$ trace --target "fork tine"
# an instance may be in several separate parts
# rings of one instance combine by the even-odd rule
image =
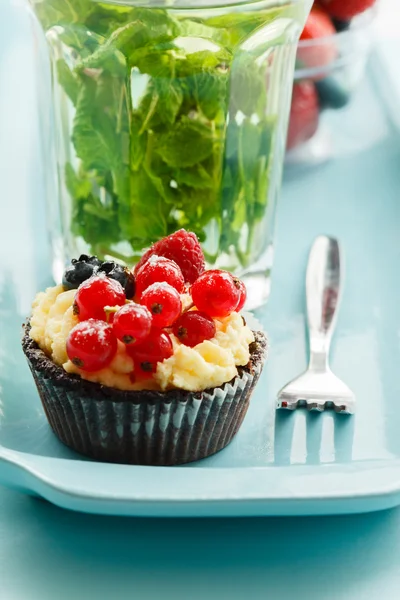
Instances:
[[[354,410],[353,403],[354,405],[354,398],[338,398],[334,400],[327,400],[312,398],[291,397],[287,398],[284,393],[279,395],[277,401],[277,409],[294,411],[299,408],[305,408],[311,412],[316,412],[333,411],[338,414],[353,414]]]

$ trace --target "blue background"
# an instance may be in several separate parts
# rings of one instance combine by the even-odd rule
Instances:
[[[178,598],[194,600],[208,598],[255,599],[320,598],[394,599],[400,595],[400,510],[349,517],[278,519],[218,519],[192,520],[156,519],[152,520],[97,517],[64,511],[49,504],[2,488],[0,492],[0,596],[6,600],[92,598]],[[10,208],[23,196],[31,194],[41,175],[33,135],[24,127],[35,119],[28,97],[19,94],[30,80],[29,57],[32,49],[24,16],[19,7],[6,0],[0,0],[0,59],[1,75],[7,74],[7,79],[0,78],[0,170],[3,188],[0,198],[2,210]],[[323,169],[316,178],[286,176],[286,203],[303,194],[323,193],[324,179],[329,173]],[[358,187],[352,166],[349,162],[344,177],[355,194],[365,193],[364,187]],[[14,112],[5,115],[3,102],[10,89],[14,94]],[[3,247],[8,238],[10,249],[15,241],[13,228],[1,227]],[[42,207],[38,204],[36,217],[40,220]],[[12,261],[11,253],[1,260]],[[375,140],[363,139],[365,145]],[[8,214],[3,212],[3,226]]]
[[[74,598],[103,600],[132,598],[140,600],[157,600],[164,597],[180,600],[291,600],[297,598],[307,600],[353,599],[362,600],[395,600],[400,595],[400,510],[351,517],[266,519],[169,520],[98,517],[71,513],[3,489],[0,496],[0,595],[6,600],[70,600]]]

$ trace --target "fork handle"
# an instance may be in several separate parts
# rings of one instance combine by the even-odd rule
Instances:
[[[310,368],[317,370],[325,370],[328,365],[328,359],[330,344],[336,321],[340,298],[341,284],[341,259],[339,243],[336,239],[325,236],[318,236],[315,241],[310,252],[306,278],[306,297],[309,335],[310,351]]]

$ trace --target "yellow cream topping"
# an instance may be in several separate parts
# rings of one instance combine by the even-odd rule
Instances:
[[[249,360],[249,346],[254,340],[253,332],[244,324],[241,316],[235,312],[225,319],[215,319],[216,331],[215,337],[191,348],[180,343],[178,339],[171,334],[174,350],[174,355],[158,364],[157,371],[152,379],[133,383],[131,378],[134,368],[133,361],[126,352],[125,345],[119,341],[117,352],[109,366],[94,373],[84,372],[69,361],[66,352],[66,341],[70,331],[79,322],[72,309],[76,290],[64,291],[63,286],[58,285],[38,294],[33,302],[32,309],[30,336],[55,363],[61,366],[69,373],[77,373],[84,379],[122,390],[154,389],[165,390],[176,388],[194,392],[219,386],[237,376],[237,366],[245,366]]]

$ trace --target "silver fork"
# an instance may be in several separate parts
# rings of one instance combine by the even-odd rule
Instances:
[[[335,327],[340,300],[341,284],[341,256],[339,244],[336,239],[324,236],[318,236],[315,241],[311,250],[307,270],[306,287],[307,314],[309,335],[310,359],[307,371],[289,383],[279,392],[277,400],[277,409],[293,410],[304,405],[309,410],[322,412],[327,409],[334,409],[336,413],[349,414],[354,413],[355,405],[355,396],[345,383],[331,372],[328,362],[330,345],[333,332]]]

